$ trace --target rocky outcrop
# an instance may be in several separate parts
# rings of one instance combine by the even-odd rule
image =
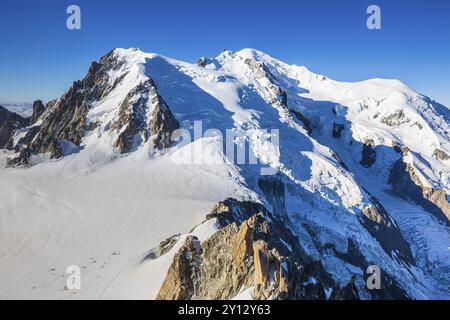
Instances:
[[[232,198],[228,198],[218,203],[213,207],[211,211],[206,217],[207,220],[215,218],[218,225],[222,228],[234,222],[240,224],[254,215],[261,212],[266,215],[267,211],[264,206],[259,203],[254,202],[250,201],[238,201]]]
[[[197,64],[197,65],[201,67],[205,67],[207,63],[207,58],[203,57],[202,57],[198,59]]]
[[[409,295],[402,287],[392,276],[385,272],[381,272],[381,290],[370,290],[371,298],[375,300],[401,300],[410,299]],[[333,244],[326,245],[327,250],[331,249],[338,258],[350,264],[359,268],[365,272],[368,266],[377,264],[367,260],[354,240],[348,237],[347,241],[348,247],[345,253],[336,250]],[[342,288],[336,288],[331,294],[330,299],[337,300],[353,300],[358,299],[359,292],[356,286],[356,278],[354,275],[351,280],[347,285]],[[365,283],[370,275],[369,273],[368,273],[362,273]]]
[[[374,146],[374,141],[371,139],[366,139],[363,144],[362,147],[362,157],[360,163],[360,164],[366,168],[369,168],[375,163],[377,154],[376,153]]]
[[[253,232],[252,228],[246,220],[241,226],[234,239],[232,247],[232,253],[231,251],[233,265],[237,268],[243,263],[248,255],[253,253]]]
[[[174,131],[180,128],[179,122],[176,119],[172,113],[169,107],[162,97],[158,94],[155,85],[154,87],[155,91],[155,95],[151,99],[151,104],[154,106],[150,115],[150,119],[149,126],[152,139],[152,143],[153,147],[159,150],[171,146],[172,144],[171,136]]]
[[[201,271],[202,258],[201,255],[202,250],[200,244],[200,242],[196,237],[188,236],[183,245],[177,253],[174,258],[163,285],[158,294],[157,299],[176,300],[183,300],[191,298],[196,289],[197,276]]]
[[[244,290],[251,289],[253,299],[360,299],[355,277],[346,285],[339,285],[327,271],[321,262],[314,259],[305,252],[299,244],[301,240],[294,235],[289,223],[280,212],[273,213],[259,203],[226,199],[215,206],[206,219],[215,219],[219,230],[202,242],[191,234],[183,237],[184,241],[172,262],[156,299],[231,299]],[[410,249],[401,248],[405,243],[396,226],[375,198],[374,208],[363,211],[362,215],[372,232],[386,233],[385,238],[392,237],[388,248],[386,243],[385,251],[391,249],[405,263],[409,263],[408,259],[412,259]],[[373,299],[405,299],[409,296],[390,275],[382,273],[382,290],[368,290]],[[348,239],[349,247],[347,253],[342,253],[334,249],[335,256],[365,271],[371,263],[363,256],[357,245],[352,239]],[[280,186],[275,187],[276,192],[269,192],[267,185],[261,185],[267,194],[281,194]],[[330,248],[318,248],[328,253]]]
[[[408,123],[412,120],[408,118],[407,117],[403,109],[398,109],[393,113],[387,116],[381,118],[381,123],[382,123],[390,127],[397,127],[403,124]]]
[[[172,236],[165,240],[160,243],[158,247],[151,250],[147,253],[143,260],[152,260],[157,258],[165,254],[171,250],[179,240],[181,235],[177,234]]]
[[[0,149],[7,147],[8,143],[10,140],[15,130],[25,127],[29,124],[29,119],[24,118],[17,114],[12,112],[1,106],[0,107]]]
[[[450,160],[450,155],[449,155],[444,151],[440,149],[435,149],[433,153],[433,156],[439,160],[443,161]]]
[[[252,288],[253,299],[327,299],[327,292],[336,291],[336,295],[343,296],[341,292],[344,288],[339,287],[333,280],[319,261],[315,261],[307,256],[298,245],[298,239],[293,236],[289,228],[275,215],[266,210],[252,215],[252,211],[260,206],[259,204],[250,205],[230,198],[216,205],[209,218],[217,218],[220,229],[207,240],[200,242],[193,236],[187,236],[180,250],[176,254],[156,299],[229,299],[246,289]],[[240,223],[241,219],[232,220],[237,212],[243,213],[245,217],[251,216]]]
[[[270,103],[274,105],[283,109],[287,108],[287,95],[286,91],[281,88],[277,83],[276,77],[274,76],[263,62],[257,61],[250,59],[245,59],[245,64],[249,67],[253,74],[254,79],[267,89],[267,97]]]
[[[450,226],[450,204],[447,198],[446,192],[443,190],[437,190],[424,184],[416,170],[410,163],[406,163],[402,158],[395,162],[390,171],[389,182],[395,194],[400,197],[414,202],[446,223]]]
[[[415,122],[409,126],[411,127],[415,126],[420,130],[422,130],[423,129],[423,125],[418,121]]]
[[[41,100],[36,100],[33,104],[32,108],[33,110],[30,122],[30,124],[34,124],[40,117],[44,112],[45,111],[45,107]]]
[[[259,240],[252,243],[252,251],[254,259],[254,266],[255,270],[254,277],[254,282],[255,286],[261,286],[268,282],[269,278],[269,272],[270,262],[271,258],[269,250],[267,246],[267,243],[262,240]],[[279,280],[280,275],[278,273],[276,279]],[[277,272],[275,269],[275,273]]]
[[[122,153],[127,153],[133,150],[150,138],[153,147],[159,150],[168,147],[172,144],[171,136],[174,131],[179,128],[179,124],[164,99],[158,94],[156,86],[152,79],[148,79],[129,92],[127,96],[120,106],[118,118],[112,128],[118,132],[118,137],[115,143],[115,147]]]
[[[13,150],[17,152],[19,152],[23,149],[25,149],[30,143],[31,145],[32,140],[40,130],[40,126],[32,126],[27,128],[21,129],[23,130],[23,134],[19,137],[15,138],[13,134],[7,144],[7,149]]]
[[[391,145],[393,149],[396,153],[402,154],[402,146],[396,141],[392,140],[391,143]]]

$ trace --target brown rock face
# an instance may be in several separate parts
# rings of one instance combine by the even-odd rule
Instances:
[[[381,118],[381,122],[386,125],[390,127],[397,127],[403,124],[408,123],[412,120],[408,118],[407,117],[403,109],[398,109],[393,113],[387,116]]]
[[[280,269],[278,274],[280,275],[279,284],[279,289],[281,294],[287,294],[289,291],[288,279],[287,270],[284,269],[283,265],[280,265]],[[276,272],[274,277],[276,280],[276,277],[277,273]]]
[[[267,282],[269,277],[270,255],[267,245],[263,240],[260,240],[253,242],[254,264],[255,271],[254,278],[255,276],[254,283],[256,285],[263,285]],[[278,281],[280,280],[279,272],[275,272],[275,276]]]
[[[244,288],[252,287],[254,274],[253,255],[250,251],[242,251],[238,249],[246,249],[241,240],[245,239],[244,235],[254,231],[245,223],[241,231],[235,222],[218,231],[209,239],[201,243],[199,250],[186,249],[192,247],[191,243],[199,240],[188,236],[183,246],[177,254],[170,267],[168,273],[158,294],[157,299],[165,300],[176,299],[228,299],[238,294]]]
[[[379,224],[382,222],[384,222],[384,217],[382,217],[374,207],[366,207],[362,212],[365,217],[370,220],[378,224]]]
[[[362,154],[362,158],[360,162],[361,165],[367,168],[371,167],[375,162],[376,160],[376,152],[374,148],[374,141],[371,139],[366,139],[363,144]]]
[[[158,300],[185,299],[226,299],[237,294],[242,286],[250,286],[249,275],[253,274],[252,265],[249,263],[243,262],[238,268],[234,267],[232,253],[238,230],[237,224],[233,223],[222,229],[216,233],[209,239],[197,247],[198,239],[188,236],[183,246],[175,257],[169,269],[169,271],[157,296]],[[196,242],[196,248],[194,251],[192,243]]]
[[[402,157],[391,168],[389,180],[395,194],[400,197],[414,202],[421,206],[426,210],[449,225],[450,225],[450,204],[447,198],[447,196],[444,190],[436,190],[424,185],[412,165],[403,161]]]
[[[254,78],[258,81],[262,79],[267,80],[269,84],[266,86],[268,93],[269,102],[277,107],[286,108],[288,103],[287,98],[287,94],[277,83],[276,77],[274,76],[263,62],[246,59],[244,62],[250,69],[253,73]]]
[[[168,273],[165,281],[156,299],[179,300],[188,299],[192,297],[192,294],[195,290],[195,276],[199,273],[201,262],[201,251],[200,242],[194,237],[188,236],[183,245],[175,256]]]
[[[442,161],[450,160],[450,156],[444,151],[439,149],[435,149],[433,153],[433,156]]]
[[[253,254],[252,246],[253,240],[253,229],[248,225],[250,223],[244,222],[241,226],[234,240],[232,248],[232,254],[233,266],[238,269],[239,267],[249,255]]]

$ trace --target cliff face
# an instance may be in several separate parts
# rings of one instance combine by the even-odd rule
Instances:
[[[203,242],[192,236],[188,236],[183,245],[174,258],[167,275],[156,299],[231,299],[242,291],[251,288],[254,299],[284,298],[299,299],[303,298],[316,299],[326,299],[325,286],[333,283],[320,264],[315,265],[303,260],[298,252],[289,252],[286,247],[277,247],[277,236],[282,236],[273,233],[266,219],[262,213],[258,213],[241,223],[232,222],[215,233],[207,240]],[[323,277],[316,284],[312,283],[306,286],[301,285],[302,281],[308,281],[310,276]],[[279,252],[285,252],[285,256]]]

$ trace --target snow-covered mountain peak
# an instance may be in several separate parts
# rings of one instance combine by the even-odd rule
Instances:
[[[284,84],[286,88],[295,89],[294,86],[297,87],[297,91],[301,93],[302,89],[309,92],[303,92],[303,96],[313,98],[317,100],[331,100],[337,103],[345,104],[358,102],[368,98],[373,98],[377,97],[381,98],[398,95],[404,95],[406,99],[412,99],[421,97],[422,96],[399,80],[393,79],[384,79],[376,78],[355,82],[342,82],[333,80],[326,76],[321,74],[314,73],[304,66],[292,65],[287,64],[263,52],[253,49],[247,48],[236,52],[226,51],[221,54],[216,58],[225,70],[232,70],[232,65],[240,64],[244,64],[247,59],[264,64],[270,72],[278,78],[280,84]]]
[[[51,233],[64,238],[54,227],[63,230],[81,221],[82,227],[91,217],[97,225],[108,224],[98,232],[89,226],[85,236],[81,227],[70,234],[81,239],[101,240],[100,250],[113,249],[110,245],[123,245],[126,259],[113,265],[119,276],[111,270],[102,286],[101,295],[110,296],[151,292],[153,297],[172,291],[170,276],[162,283],[172,261],[177,262],[176,250],[193,250],[211,237],[219,243],[209,243],[205,250],[222,247],[220,241],[230,242],[238,227],[261,225],[263,230],[275,229],[274,234],[265,234],[263,240],[280,254],[272,260],[277,265],[289,260],[295,274],[302,273],[293,266],[313,263],[314,279],[321,286],[322,297],[339,297],[348,288],[360,298],[374,298],[378,295],[366,289],[363,275],[369,263],[379,265],[385,274],[385,297],[445,297],[450,281],[448,249],[450,209],[446,194],[450,193],[450,118],[448,110],[396,80],[373,79],[359,82],[339,82],[296,65],[290,65],[254,49],[223,52],[214,58],[202,58],[194,64],[133,48],[117,48],[91,65],[84,79],[75,82],[62,97],[48,103],[44,110],[37,104],[33,123],[14,127],[6,124],[5,150],[0,153],[0,172],[1,181],[20,184],[4,191],[7,195],[16,189],[18,196],[2,197],[0,202],[8,211],[28,212],[31,203],[14,199],[31,197],[54,218],[61,210],[67,216],[61,226],[41,225],[47,220],[36,215],[36,224]],[[183,235],[168,239],[174,246],[151,252],[156,259],[144,259],[158,242],[178,233]],[[290,297],[303,297],[306,279],[290,279],[300,289],[287,292]],[[53,253],[45,244],[59,245],[71,241],[49,240],[43,233],[40,250]],[[210,297],[207,289],[187,296]],[[197,287],[214,287],[202,277]],[[235,149],[246,153],[239,162],[234,156]],[[230,289],[229,298],[249,286]],[[153,274],[150,291],[142,284]],[[138,291],[130,293],[124,289],[129,284]],[[226,154],[226,145],[233,147],[233,154]],[[207,211],[215,204],[219,206],[218,212]],[[63,191],[66,180],[70,185],[70,192]],[[19,248],[24,254],[36,248]],[[9,214],[0,226],[9,224]],[[128,227],[124,233],[119,232],[125,223]],[[52,192],[58,200],[47,199]],[[103,201],[94,201],[96,192]],[[259,212],[264,217],[249,216]],[[91,201],[78,201],[77,196]]]

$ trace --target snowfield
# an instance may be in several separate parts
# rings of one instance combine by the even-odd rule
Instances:
[[[75,154],[55,162],[45,162],[28,169],[1,169],[0,174],[1,205],[0,226],[0,284],[2,298],[35,298],[40,299],[79,298],[153,298],[164,278],[166,270],[145,272],[145,265],[142,261],[148,251],[157,246],[159,242],[177,233],[187,233],[193,227],[201,222],[214,204],[230,195],[245,197],[247,192],[230,178],[229,167],[224,165],[196,166],[184,166],[172,163],[167,155],[158,159],[142,161],[130,158],[123,158],[94,169],[88,166],[89,160],[84,158],[81,163]],[[64,291],[66,283],[66,267],[76,264],[82,268],[82,291]],[[126,276],[125,287],[114,291],[114,285],[122,280]]]
[[[166,254],[155,259],[145,258],[162,241],[178,233],[181,239],[190,233],[196,234],[202,242],[217,230],[211,222],[202,223],[214,205],[228,197],[257,201],[271,209],[284,211],[290,218],[304,250],[322,262],[337,281],[344,285],[355,275],[359,275],[358,288],[364,289],[363,270],[319,248],[332,244],[338,252],[347,252],[350,238],[359,245],[367,259],[376,264],[398,281],[411,297],[419,299],[450,299],[450,228],[417,205],[397,197],[389,191],[388,179],[390,167],[396,159],[392,149],[394,143],[411,149],[411,161],[420,174],[424,184],[450,193],[450,160],[437,160],[435,149],[450,155],[450,111],[396,80],[375,79],[354,83],[338,82],[299,66],[289,65],[256,50],[226,51],[201,66],[134,49],[115,49],[115,56],[123,63],[118,70],[111,70],[108,76],[111,84],[123,78],[111,92],[93,105],[88,114],[88,122],[99,124],[85,136],[80,148],[69,143],[65,147],[66,156],[58,160],[49,159],[48,155],[36,155],[30,168],[11,168],[4,165],[13,152],[0,149],[0,299],[155,299],[173,257],[181,245],[182,239]],[[203,137],[183,146],[178,143],[166,151],[153,152],[145,142],[129,154],[119,155],[112,145],[118,134],[110,128],[118,116],[118,107],[132,89],[150,77],[155,81],[157,88],[184,130],[194,131],[194,121],[202,121],[202,133],[214,128],[224,135],[227,129],[247,133],[248,141],[238,139],[233,143],[247,146],[247,152],[259,159],[258,164],[235,164],[224,153],[224,141],[219,137]],[[361,210],[372,204],[366,191],[375,196],[383,205],[411,247],[417,265],[408,266],[390,252],[386,253],[378,242],[360,223]],[[258,185],[262,167],[271,167],[285,184],[285,196],[281,204],[266,195]],[[81,269],[81,290],[66,290],[66,267],[77,264]],[[370,140],[377,152],[376,163],[366,168],[360,164],[362,146]],[[275,86],[286,91],[287,108],[302,114],[309,120],[307,125],[289,115]],[[279,129],[279,145],[268,142],[273,136],[269,129]],[[341,137],[332,135],[336,123],[343,126]],[[247,289],[235,298],[251,299],[251,291]],[[202,161],[190,163],[198,156]]]

